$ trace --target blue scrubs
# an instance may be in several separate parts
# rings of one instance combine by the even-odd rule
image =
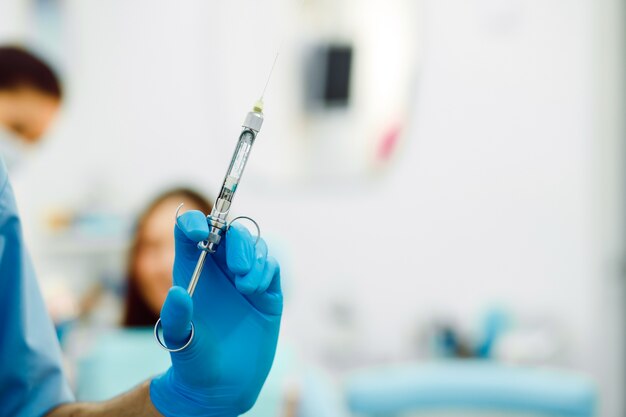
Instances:
[[[20,220],[18,216],[12,190],[4,163],[0,159],[0,416],[23,417],[43,416],[50,410],[60,404],[73,401],[73,397],[62,371],[61,353],[52,322],[47,313],[38,286],[33,267],[23,242]]]

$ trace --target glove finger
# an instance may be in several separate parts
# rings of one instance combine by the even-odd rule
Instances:
[[[274,277],[275,272],[278,267],[278,263],[274,257],[268,256],[265,264],[261,280],[255,291],[257,294],[261,294],[267,291]]]
[[[273,269],[273,274],[271,278],[271,281],[266,291],[260,294],[255,294],[247,295],[246,297],[257,310],[262,313],[272,315],[281,315],[283,307],[283,297],[281,289],[280,267],[277,261],[272,257],[268,257],[266,264],[266,270]],[[271,264],[273,266],[267,266]]]
[[[198,242],[208,239],[209,230],[208,223],[205,215],[201,211],[195,210],[186,212],[177,218],[175,230],[175,236],[177,244],[191,245],[195,247]]]
[[[272,258],[276,265],[273,276],[267,291],[268,294],[273,294],[278,295],[282,299],[281,275],[280,264],[275,260],[277,259]]]
[[[246,275],[236,275],[235,284],[236,288],[243,294],[251,294],[261,292],[259,289],[264,278],[264,272],[267,259],[268,250],[265,241],[260,238],[255,247],[255,256],[252,262],[252,266]]]
[[[233,223],[228,230],[226,236],[226,262],[228,269],[232,274],[240,276],[245,276],[251,271],[255,264],[256,254],[255,242],[256,238],[251,235],[248,229],[242,225],[237,223]]]
[[[191,298],[187,292],[182,287],[174,286],[169,291],[161,311],[161,322],[163,330],[164,341],[169,348],[177,348],[185,344],[189,339],[191,331],[191,322],[193,311],[193,303]]]
[[[175,251],[174,272],[173,276],[174,284],[184,287],[188,285],[192,273],[200,252],[197,246],[197,242],[207,239],[209,232],[208,224],[206,218],[202,212],[195,210],[189,211],[178,217],[175,228]]]

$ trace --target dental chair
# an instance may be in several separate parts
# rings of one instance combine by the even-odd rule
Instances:
[[[371,417],[442,417],[461,416],[502,417],[506,416],[525,417],[591,417],[595,415],[596,403],[596,387],[590,380],[579,374],[559,370],[531,368],[499,364],[493,362],[460,360],[437,363],[415,364],[362,371],[355,374],[348,379],[345,386],[348,408],[354,416]]]

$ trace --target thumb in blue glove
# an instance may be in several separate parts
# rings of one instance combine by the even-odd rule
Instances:
[[[171,353],[172,365],[168,371],[152,381],[150,392],[152,403],[165,416],[188,416],[235,417],[249,410],[255,402],[272,365],[278,337],[283,301],[280,283],[280,269],[276,260],[269,256],[266,243],[261,239],[255,244],[256,238],[251,236],[247,229],[235,223],[230,227],[216,253],[208,255],[192,301],[185,289],[188,284],[200,253],[196,244],[208,237],[209,229],[205,215],[198,211],[190,211],[181,216],[175,229],[176,251],[174,266],[174,287],[170,290],[161,312],[161,318],[165,343],[171,348],[183,346],[190,338],[192,321],[195,334],[188,347],[181,351]]]

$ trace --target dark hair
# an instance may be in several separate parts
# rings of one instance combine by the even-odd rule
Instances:
[[[158,313],[154,313],[150,308],[140,292],[137,283],[137,275],[136,266],[137,256],[142,243],[141,238],[142,232],[147,220],[157,207],[165,201],[175,197],[179,197],[191,201],[202,211],[207,214],[212,210],[212,204],[203,195],[189,188],[182,187],[169,190],[163,193],[153,200],[144,210],[140,216],[136,225],[133,242],[129,254],[127,288],[124,317],[122,323],[124,327],[129,327],[152,326],[158,320]]]
[[[33,54],[19,47],[11,46],[0,47],[0,90],[11,90],[23,87],[31,87],[45,94],[49,95],[58,99],[62,99],[62,90],[60,80],[52,68],[42,60]]]

